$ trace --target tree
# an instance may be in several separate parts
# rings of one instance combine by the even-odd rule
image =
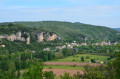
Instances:
[[[86,65],[85,68],[85,74],[84,72],[85,79],[105,79],[104,73],[105,69],[105,67],[101,65],[101,66],[96,67],[92,67],[88,65]]]
[[[73,79],[73,77],[69,75],[71,74],[67,72],[63,75],[65,76],[60,76],[61,79]]]
[[[53,71],[45,71],[43,75],[44,75],[45,79],[54,79],[55,77],[55,73],[54,75]]]
[[[113,61],[113,65],[115,69],[116,75],[115,74],[116,78],[116,79],[120,79],[120,54],[117,54],[117,56],[115,60]]]
[[[81,60],[83,63],[84,61],[84,57],[82,55]]]
[[[91,62],[94,63],[96,62],[95,59],[91,59]]]
[[[42,68],[38,62],[36,63],[34,63],[36,64],[29,69],[29,70],[24,73],[23,78],[26,79],[43,79],[43,71],[42,73],[43,67]]]

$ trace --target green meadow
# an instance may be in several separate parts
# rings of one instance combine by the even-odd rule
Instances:
[[[53,60],[50,62],[82,62],[81,59],[82,55],[84,58],[84,62],[88,62],[92,60],[90,59],[95,59],[97,61],[106,61],[107,59],[108,57],[109,59],[109,56],[95,55],[83,54],[79,54],[77,55],[71,56],[61,59]]]

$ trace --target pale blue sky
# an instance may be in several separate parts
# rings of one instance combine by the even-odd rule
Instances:
[[[0,0],[0,22],[4,22],[21,21],[41,21],[46,20],[44,21],[51,20],[62,21],[79,22],[88,24],[99,25],[115,28],[118,27],[120,28],[120,0]]]

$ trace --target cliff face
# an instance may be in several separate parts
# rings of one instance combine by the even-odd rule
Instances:
[[[54,33],[53,35],[48,37],[48,41],[54,41],[57,37],[56,33],[55,35]]]
[[[15,33],[17,34],[5,35],[0,35],[0,39],[6,38],[7,40],[12,41],[18,40],[21,41],[26,41],[28,45],[30,42],[30,38],[28,39],[29,38],[25,39],[26,38],[22,37],[22,33],[20,32]],[[28,41],[29,41],[29,42],[28,43]]]
[[[0,35],[0,39],[6,38],[7,40],[12,41],[18,40],[20,41],[24,41],[27,43],[25,44],[30,44],[31,37],[29,33],[23,32],[25,33],[17,32],[16,34],[6,35]],[[33,37],[34,36],[36,36],[36,38],[37,40],[35,41],[39,42],[43,42],[44,40],[49,41],[54,41],[55,39],[59,39],[57,35],[56,34],[52,34],[48,32],[40,32],[38,33],[34,33]],[[25,37],[23,36],[26,35]]]
[[[43,36],[43,32],[39,33],[37,35],[37,42],[43,42],[44,37]]]
[[[28,36],[26,40],[26,44],[30,44],[30,36]]]
[[[37,42],[43,42],[44,40],[49,41],[55,41],[53,40],[57,39],[58,36],[55,34],[50,35],[50,33],[48,32],[40,32],[42,33],[38,33],[37,36]]]

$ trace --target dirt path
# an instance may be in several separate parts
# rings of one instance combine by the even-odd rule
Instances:
[[[97,66],[102,65],[104,64],[92,63],[85,63],[73,62],[46,62],[43,64],[50,65],[67,65],[72,66],[70,65],[83,66],[88,65],[93,66]]]
[[[65,69],[45,69],[42,71],[53,71],[54,73],[55,75],[56,73],[56,76],[64,75],[65,72],[69,72],[71,76],[72,75],[77,74],[77,72],[80,72],[82,74],[85,72],[82,70],[77,70]]]

